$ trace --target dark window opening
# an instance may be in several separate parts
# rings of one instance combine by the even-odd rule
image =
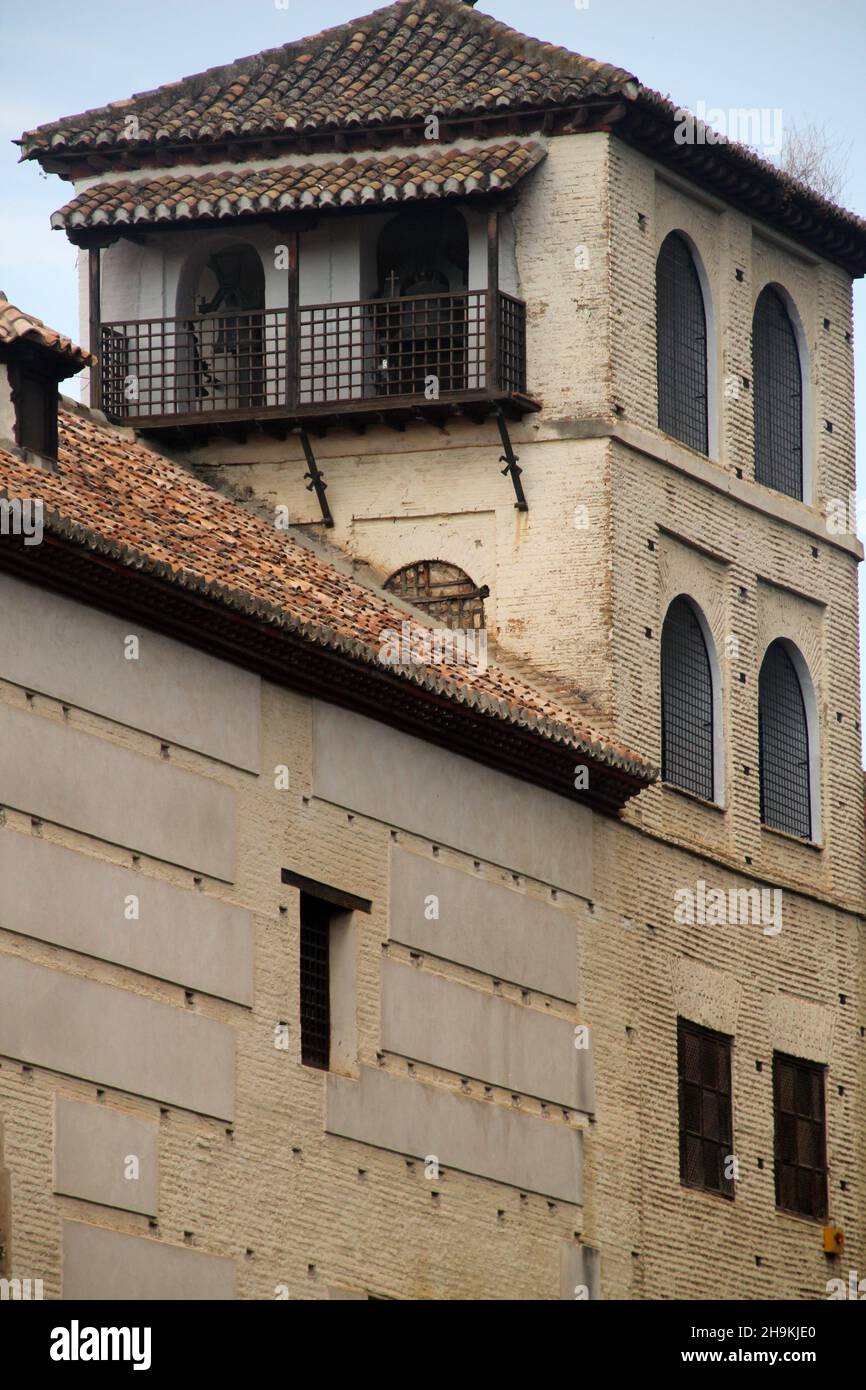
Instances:
[[[774,642],[767,650],[759,675],[759,722],[761,819],[763,824],[809,840],[812,834],[808,723],[801,684],[793,663],[781,642]]]
[[[469,247],[467,222],[456,208],[406,208],[387,223],[379,236],[377,247],[377,286],[374,322],[379,368],[375,386],[380,394],[424,394],[427,378],[435,375],[441,392],[463,390],[467,385],[467,348],[477,345],[479,325],[470,320],[477,312],[465,292],[468,284]]]
[[[734,1196],[732,1163],[731,1039],[679,1018],[678,1026],[679,1123],[680,1135],[680,1178],[684,1185],[730,1197]]]
[[[329,943],[332,905],[303,891],[300,896],[300,1003],[301,1059],[303,1064],[327,1070],[330,1062],[330,956]]]
[[[58,383],[56,378],[39,371],[24,366],[10,365],[9,374],[16,421],[16,441],[19,446],[45,458],[56,459],[58,448]]]
[[[662,776],[665,781],[709,800],[714,799],[714,762],[713,687],[709,656],[701,627],[692,604],[683,597],[678,597],[670,605],[663,625],[661,649],[662,723]]]
[[[660,429],[700,453],[708,453],[707,327],[703,293],[693,257],[684,239],[678,233],[671,233],[662,245],[656,269],[658,420]]]
[[[820,1065],[774,1053],[773,1066],[775,1137],[775,1175],[776,1205],[781,1209],[818,1220],[826,1219],[827,1212],[827,1178],[824,1068]]]
[[[757,482],[798,499],[803,497],[802,381],[800,357],[795,334],[784,300],[772,287],[766,287],[759,297],[754,311],[752,344],[754,389],[753,388],[755,475]]]

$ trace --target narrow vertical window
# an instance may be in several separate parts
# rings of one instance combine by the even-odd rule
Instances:
[[[678,1019],[679,1116],[680,1120],[680,1177],[683,1185],[734,1197],[732,1164],[731,1039],[685,1020]]]
[[[827,1212],[827,1184],[824,1068],[820,1065],[774,1053],[773,1066],[775,1136],[775,1171],[776,1205],[781,1209],[818,1220],[826,1219]]]
[[[812,834],[810,760],[808,722],[801,684],[793,663],[783,644],[776,640],[767,650],[759,674],[759,721],[761,817],[763,824],[809,840]]]
[[[300,896],[300,1002],[301,1058],[305,1065],[327,1070],[330,1062],[330,953],[329,946],[331,905],[303,891]]]
[[[656,269],[658,421],[660,429],[700,453],[708,454],[707,323],[702,289],[693,256],[684,238],[672,232],[661,246]]]
[[[671,603],[663,623],[661,649],[662,728],[662,774],[665,781],[709,800],[714,799],[714,737],[712,676],[708,652],[697,614],[689,601],[681,595]]]
[[[762,291],[755,306],[752,338],[755,481],[798,499],[803,498],[803,437],[802,426],[803,394],[800,355],[793,326],[784,301],[776,290],[768,286]]]

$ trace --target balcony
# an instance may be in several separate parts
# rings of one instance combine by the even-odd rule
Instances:
[[[251,426],[281,433],[291,428],[347,424],[361,431],[368,423],[385,422],[401,429],[409,418],[440,419],[459,412],[480,419],[497,408],[514,418],[540,407],[526,392],[525,303],[498,289],[373,299],[188,317],[106,322],[101,323],[101,406],[112,420],[146,430],[187,433],[247,431]]]

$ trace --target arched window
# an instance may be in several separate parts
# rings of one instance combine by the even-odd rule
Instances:
[[[812,839],[812,800],[809,727],[802,685],[790,655],[781,641],[774,641],[766,651],[759,677],[759,714],[761,819],[764,824],[806,839]]]
[[[483,600],[489,592],[488,586],[478,587],[462,569],[446,562],[426,560],[408,565],[395,572],[386,582],[385,589],[399,595],[415,606],[419,607],[450,629],[481,630],[484,626]]]
[[[218,240],[210,251],[207,243],[187,259],[180,276],[177,294],[178,323],[174,352],[175,389],[177,409],[182,412],[251,408],[272,403],[272,391],[278,387],[275,358],[270,364],[265,345],[265,272],[259,253],[250,243]]]
[[[663,780],[712,801],[715,794],[714,760],[714,693],[710,660],[701,625],[694,607],[687,598],[680,596],[670,604],[663,624],[661,650],[662,726],[662,774]]]
[[[478,349],[477,309],[471,310],[466,294],[469,266],[468,224],[456,207],[407,207],[386,223],[379,235],[376,252],[378,283],[374,316],[378,370],[376,390],[385,394],[423,394],[429,377],[436,376],[439,393],[464,389],[481,383],[475,379],[479,365],[467,359],[467,347]]]
[[[755,477],[758,482],[798,499],[803,498],[803,389],[800,356],[794,328],[785,303],[778,291],[768,285],[760,294],[755,307],[752,332]]]
[[[662,430],[700,453],[708,453],[707,326],[703,292],[693,256],[685,240],[679,233],[671,232],[663,243],[656,266],[658,423]]]

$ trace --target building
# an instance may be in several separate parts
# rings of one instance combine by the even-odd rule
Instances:
[[[371,17],[24,135],[22,153],[74,185],[55,221],[82,249],[82,335],[95,360],[7,306],[4,485],[8,499],[44,501],[43,543],[3,536],[3,711],[11,753],[3,833],[0,1093],[11,1194],[10,1274],[43,1278],[48,1295],[220,1297],[574,1298],[826,1297],[827,1281],[863,1259],[863,786],[860,751],[855,535],[829,521],[854,487],[850,281],[866,269],[866,227],[733,144],[714,142],[630,74],[523,37],[458,0],[401,0]],[[62,404],[56,464],[52,426],[55,383],[73,365],[88,371],[90,408]]]

